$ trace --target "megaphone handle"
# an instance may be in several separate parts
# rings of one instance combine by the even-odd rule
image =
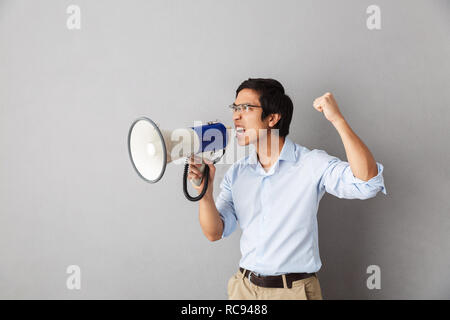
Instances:
[[[192,179],[192,183],[197,186],[197,187],[201,185],[202,179]],[[203,164],[198,168],[201,173],[203,174],[205,170],[206,165],[204,164]]]
[[[209,176],[209,166],[204,165],[201,169],[203,173],[204,171],[204,175],[202,179],[204,179],[204,184],[201,192],[198,196],[194,197],[190,196],[187,186],[187,181],[189,165],[188,161],[187,159],[184,167],[183,180],[183,192],[186,198],[191,201],[198,201],[203,198],[208,188]],[[200,179],[200,183],[201,185],[201,181]]]

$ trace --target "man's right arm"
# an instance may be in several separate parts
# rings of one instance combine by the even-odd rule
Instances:
[[[217,209],[214,201],[212,193],[206,192],[204,197],[199,201],[199,219],[202,230],[206,237],[211,241],[216,241],[222,239],[223,227],[223,222]]]
[[[208,188],[203,198],[199,202],[199,219],[202,230],[207,239],[211,241],[220,240],[222,237],[224,225],[219,213],[216,207],[213,196],[213,188],[215,172],[215,165],[209,162],[209,175]],[[189,168],[188,179],[202,179],[204,174],[199,169],[200,165],[194,163],[193,159],[189,160],[190,165]],[[192,184],[199,193],[203,190],[204,180],[202,180],[202,184],[198,187]]]

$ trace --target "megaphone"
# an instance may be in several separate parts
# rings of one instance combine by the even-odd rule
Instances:
[[[224,154],[229,139],[227,129],[223,124],[216,121],[209,122],[205,125],[198,126],[173,130],[160,130],[158,125],[148,117],[140,117],[133,122],[129,130],[128,137],[128,151],[131,162],[137,174],[145,181],[151,183],[156,183],[163,177],[167,163],[177,160],[184,157],[188,158],[193,155],[201,159],[206,159],[215,164]],[[189,165],[186,158],[183,179],[183,190],[187,199],[191,201],[198,201],[203,197],[208,187],[209,175],[209,167],[203,163],[199,169],[203,174],[205,181],[202,192],[196,197],[190,196],[187,190],[187,176]],[[194,185],[200,186],[202,180],[193,180]]]

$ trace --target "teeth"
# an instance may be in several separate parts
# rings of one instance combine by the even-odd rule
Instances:
[[[240,127],[236,127],[236,131],[240,133],[244,132],[246,130],[244,128]]]

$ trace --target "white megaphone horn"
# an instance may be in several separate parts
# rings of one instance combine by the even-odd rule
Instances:
[[[182,128],[170,131],[166,130],[160,130],[157,124],[147,117],[142,117],[135,120],[131,125],[128,136],[128,150],[131,162],[138,175],[144,180],[150,183],[155,183],[161,179],[164,174],[167,163],[174,161],[183,157],[189,157],[193,155],[199,156],[202,160],[205,158],[214,163],[218,161],[223,155],[229,139],[228,134],[227,127],[217,121],[213,122],[209,122],[205,125],[187,128]],[[209,167],[203,164],[199,169],[203,172],[205,181],[203,190],[198,197],[192,197],[188,194],[186,185],[187,175],[189,165],[186,160],[183,181],[183,188],[186,198],[192,201],[197,201],[201,199],[206,191],[209,177]],[[201,180],[192,180],[198,187],[201,183]]]

